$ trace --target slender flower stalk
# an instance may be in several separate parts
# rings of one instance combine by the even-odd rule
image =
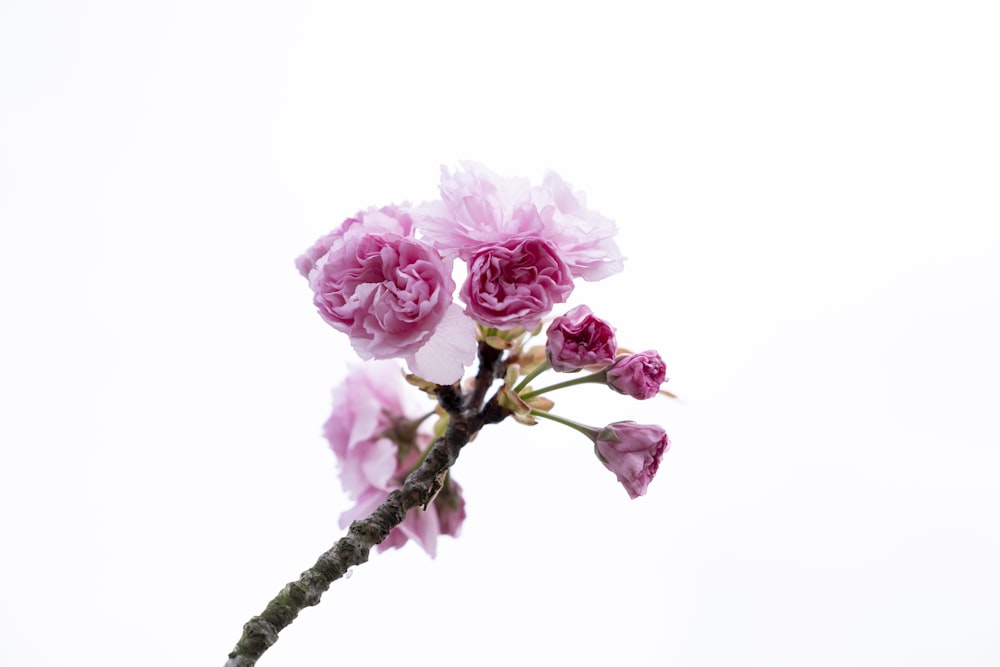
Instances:
[[[658,469],[663,456],[669,447],[669,440],[665,431],[657,425],[643,425],[628,421],[615,422],[602,428],[592,427],[533,408],[531,415],[564,424],[585,435],[594,443],[594,452],[603,465],[614,474],[632,499],[644,495]]]
[[[530,382],[532,380],[543,372],[552,368],[548,360],[546,360],[540,364],[523,378],[519,384],[514,389],[515,393],[521,392]]]
[[[581,433],[593,441],[599,433],[599,429],[587,426],[566,418],[544,411],[532,409],[530,414],[535,417],[539,417],[553,421],[568,426]]]
[[[536,396],[555,390],[576,385],[590,383],[606,383],[607,374],[606,369],[592,374],[576,378],[552,385],[528,392],[520,395],[523,400],[528,400]]]

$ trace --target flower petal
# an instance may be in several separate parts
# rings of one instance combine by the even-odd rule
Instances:
[[[422,347],[406,359],[408,366],[413,373],[428,381],[445,385],[454,383],[462,377],[465,367],[474,361],[478,347],[476,340],[475,326],[472,320],[465,316],[460,306],[451,304],[434,333]]]

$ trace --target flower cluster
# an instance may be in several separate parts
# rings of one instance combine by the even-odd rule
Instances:
[[[650,399],[661,392],[661,385],[667,381],[665,363],[656,351],[618,354],[614,327],[596,316],[585,306],[578,306],[562,316],[555,318],[546,331],[545,361],[536,367],[520,385],[518,397],[530,408],[530,401],[550,391],[578,384],[595,383],[604,384],[615,391],[640,400]],[[669,438],[659,425],[641,425],[628,421],[615,422],[603,428],[592,427],[550,414],[543,404],[530,410],[532,415],[559,421],[583,433],[594,442],[597,457],[617,478],[632,498],[644,495],[659,466],[663,456],[669,447]],[[566,373],[575,373],[585,368],[596,369],[591,374],[532,391],[527,382],[548,369]]]
[[[401,488],[406,475],[416,467],[432,442],[433,436],[420,428],[428,415],[418,416],[418,411],[406,401],[405,384],[400,367],[385,360],[353,367],[344,382],[333,390],[333,412],[324,427],[324,433],[339,463],[343,490],[357,504],[340,516],[339,525],[344,529],[353,521],[367,516],[382,503],[393,489]],[[450,477],[428,511],[408,513],[402,524],[393,529],[386,540],[377,546],[379,550],[400,547],[412,538],[431,556],[435,555],[438,534],[457,536],[465,514],[462,490]]]
[[[347,335],[361,359],[403,359],[413,373],[435,384],[450,384],[460,379],[476,353],[475,324],[502,329],[535,329],[557,304],[566,302],[573,290],[575,278],[595,281],[623,270],[623,259],[613,239],[616,229],[612,220],[586,208],[584,198],[554,173],[547,174],[541,185],[532,186],[526,180],[500,177],[478,163],[463,162],[461,170],[453,174],[443,168],[440,189],[442,199],[415,206],[400,204],[360,212],[323,237],[297,259],[296,266],[312,287],[316,308],[327,323]],[[455,302],[454,259],[467,263],[466,280],[457,293],[465,307]]]
[[[341,526],[369,515],[420,464],[434,437],[420,427],[433,410],[422,417],[403,401],[400,367],[380,360],[402,359],[413,376],[411,382],[437,395],[447,416],[460,418],[480,408],[494,379],[504,384],[487,403],[503,416],[528,425],[541,418],[566,424],[590,438],[599,461],[612,471],[632,499],[645,494],[670,443],[662,427],[620,420],[598,429],[553,414],[549,393],[572,384],[595,383],[642,401],[661,394],[667,367],[656,351],[631,353],[619,348],[615,329],[582,304],[551,320],[544,332],[545,345],[529,345],[559,304],[567,303],[578,279],[596,281],[622,271],[623,259],[614,240],[615,223],[586,207],[584,197],[552,172],[537,186],[523,179],[500,177],[478,163],[464,162],[456,173],[442,168],[440,199],[415,206],[400,204],[362,210],[319,239],[296,260],[297,269],[308,281],[318,313],[330,326],[346,334],[359,357],[373,362],[354,369],[334,394],[334,411],[324,430],[338,461],[344,489],[357,504],[341,516]],[[433,556],[438,534],[456,535],[465,516],[461,488],[448,477],[429,511],[411,512],[378,548],[398,547],[412,538]],[[563,374],[587,373],[536,390],[530,383],[548,370]],[[479,351],[482,368],[465,393],[460,382]],[[452,276],[456,263],[464,264],[462,285]],[[445,389],[458,399],[447,406],[439,391]]]

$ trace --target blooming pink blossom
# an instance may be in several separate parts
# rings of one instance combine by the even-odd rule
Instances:
[[[414,211],[418,227],[428,241],[443,251],[456,251],[466,260],[480,247],[505,241],[515,236],[542,233],[543,226],[537,210],[530,200],[530,184],[526,178],[503,178],[481,164],[467,161],[460,164],[464,170],[451,174],[443,165],[440,185],[441,201],[423,205]]]
[[[607,370],[607,384],[616,391],[643,400],[651,398],[658,393],[662,384],[667,380],[665,363],[657,352],[651,350],[643,352],[620,356],[615,362],[613,366]]]
[[[295,260],[296,267],[302,276],[308,278],[311,271],[315,268],[316,262],[328,252],[330,248],[342,235],[341,229],[337,229],[319,238],[314,244]],[[344,222],[345,226],[350,219]]]
[[[409,395],[399,366],[390,362],[376,361],[352,368],[345,381],[333,390],[333,413],[324,426],[324,433],[339,463],[341,480],[345,493],[357,504],[340,516],[339,525],[344,529],[354,520],[366,517],[385,500],[391,490],[400,488],[406,476],[418,463],[433,439],[430,434],[417,430],[417,407],[404,399]],[[412,510],[379,546],[379,550],[402,546],[409,539],[413,539],[431,555],[435,556],[437,536],[443,534],[457,536],[465,514],[461,488],[449,479],[436,500],[428,511]]]
[[[629,421],[611,423],[599,431],[595,438],[595,452],[603,464],[617,476],[618,480],[633,499],[646,493],[647,488],[657,471],[663,455],[669,449],[669,439],[664,429],[656,425],[642,425]]]
[[[434,249],[414,239],[386,233],[347,235],[340,246],[324,255],[310,274],[310,285],[315,293],[314,302],[325,321],[350,336],[352,345],[363,359],[400,357],[410,354],[423,345],[433,332],[450,304],[455,285],[451,278],[451,270]]]
[[[542,318],[549,313],[554,305],[565,301],[573,289],[572,275],[552,244],[536,236],[514,238],[480,248],[470,259],[468,276],[461,289],[461,296],[467,305],[465,312],[479,324],[509,329],[519,325],[531,329],[539,324]]]
[[[305,270],[314,293],[314,302],[324,320],[349,336],[352,346],[362,359],[404,358],[414,372],[432,382],[450,384],[461,377],[464,365],[471,362],[475,354],[474,327],[451,301],[455,286],[451,276],[451,261],[444,261],[436,249],[412,237],[412,220],[404,208],[388,207],[378,210],[372,209],[344,222],[341,228],[322,238],[298,260],[300,271]],[[326,247],[326,253],[314,260],[310,259]]]
[[[553,320],[546,332],[546,353],[552,368],[558,372],[575,372],[587,366],[609,364],[614,360],[617,349],[614,328],[606,322],[596,317],[586,305],[580,305]]]
[[[381,231],[392,233],[401,236],[413,236],[414,226],[409,211],[409,204],[397,206],[393,205],[377,209],[373,207],[365,211],[359,211],[354,217],[346,219],[338,228],[321,237],[294,262],[300,273],[307,278],[319,259],[323,257],[334,245],[338,245],[345,235],[352,229],[363,228],[370,233]]]
[[[577,192],[557,174],[550,171],[546,175],[541,186],[532,188],[531,200],[537,209],[545,227],[544,237],[555,242],[576,276],[588,281],[596,281],[621,272],[624,267],[624,258],[613,239],[617,231],[614,222],[595,211],[586,209],[584,192]]]
[[[443,166],[440,188],[442,201],[423,205],[413,211],[417,226],[429,242],[444,253],[456,253],[467,262],[481,247],[504,242],[514,237],[537,236],[552,243],[574,276],[590,281],[598,280],[623,270],[623,258],[613,239],[617,230],[613,221],[586,208],[583,193],[575,192],[557,175],[549,172],[541,186],[532,186],[526,179],[501,177],[479,163],[461,162],[462,171],[452,174]]]

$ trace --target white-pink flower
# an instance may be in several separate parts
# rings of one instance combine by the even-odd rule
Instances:
[[[352,368],[344,382],[333,390],[333,412],[324,426],[324,433],[339,463],[341,481],[345,492],[356,504],[340,516],[339,525],[344,529],[354,520],[365,518],[385,500],[390,491],[401,487],[407,474],[419,464],[422,455],[431,444],[434,436],[418,429],[419,409],[404,398],[409,396],[399,365],[385,361],[372,361]],[[450,477],[429,510],[412,510],[378,547],[380,551],[401,546],[411,538],[433,557],[436,552],[437,536],[443,534],[457,536],[465,516],[461,489]]]
[[[445,254],[455,254],[467,261],[482,247],[506,242],[517,237],[536,236],[549,242],[558,249],[562,259],[569,267],[573,276],[590,281],[598,280],[623,270],[623,258],[613,238],[617,230],[613,221],[586,207],[583,193],[576,192],[555,173],[549,173],[540,186],[532,186],[526,179],[501,177],[481,164],[466,161],[460,163],[463,170],[452,174],[443,166],[440,189],[442,201],[420,206],[413,211],[415,223],[425,239]]]
[[[624,266],[624,258],[613,239],[617,231],[614,221],[586,208],[584,192],[574,192],[571,186],[554,172],[547,172],[541,186],[532,188],[531,201],[539,212],[545,231],[542,235],[557,246],[576,276],[588,281],[596,281],[621,272]]]

